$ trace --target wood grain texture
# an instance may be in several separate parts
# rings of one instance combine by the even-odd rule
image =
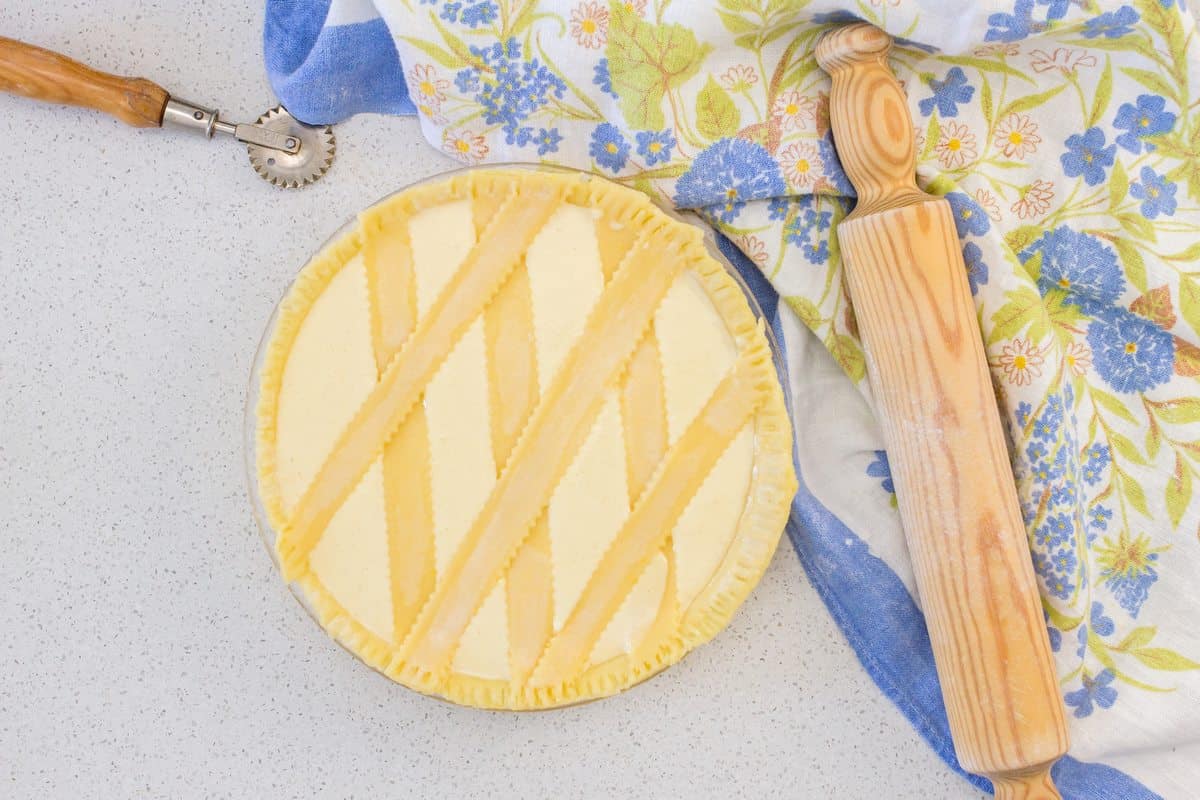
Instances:
[[[825,35],[818,46],[817,57],[823,68],[833,76],[836,95],[831,94],[830,112],[835,134],[838,157],[858,195],[855,214],[864,216],[891,207],[902,206],[925,201],[929,197],[917,187],[915,177],[916,157],[914,131],[905,96],[886,62],[892,40],[887,34],[871,25],[859,24],[836,29]]]
[[[55,52],[0,36],[0,90],[48,102],[87,107],[107,113],[134,127],[159,127],[169,95],[164,89],[145,79],[116,76],[98,71]]]
[[[994,780],[999,798],[1058,798],[1048,771],[1068,747],[1066,723],[1008,455],[950,207],[945,200],[924,194],[916,186],[912,122],[900,88],[886,63],[891,38],[873,26],[851,25],[828,34],[817,48],[818,61],[832,75],[831,118],[839,156],[859,194],[859,205],[837,228],[849,290],[867,354],[868,373],[877,402],[901,514],[958,758],[963,767]]]
[[[1017,774],[993,778],[995,797],[999,800],[1060,800],[1060,796],[1047,770],[1040,769],[1029,775]]]

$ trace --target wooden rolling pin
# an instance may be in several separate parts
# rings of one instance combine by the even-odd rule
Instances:
[[[817,46],[817,61],[833,77],[830,110],[837,152],[859,198],[855,209],[837,229],[850,295],[866,351],[869,378],[876,399],[903,524],[959,762],[967,770],[991,778],[998,798],[1059,798],[1049,770],[1069,746],[1065,716],[1006,446],[949,202],[922,192],[916,184],[914,128],[902,90],[886,62],[892,39],[873,25],[855,24],[830,31]]]

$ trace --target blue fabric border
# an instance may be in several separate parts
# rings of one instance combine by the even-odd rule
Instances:
[[[266,67],[270,83],[281,102],[294,117],[310,124],[332,124],[360,112],[410,115],[417,112],[409,96],[400,60],[390,32],[382,19],[336,26],[325,26],[331,0],[267,0],[263,36]]]
[[[923,615],[894,571],[881,559],[871,554],[865,542],[820,503],[808,488],[794,452],[799,488],[786,530],[807,575],[873,681],[892,700],[928,744],[955,771],[980,790],[991,791],[990,781],[962,770],[955,755]],[[1051,772],[1064,800],[1162,800],[1160,796],[1122,772],[1104,764],[1083,762],[1066,755]],[[745,281],[763,309],[781,351],[786,348],[779,312],[777,293],[753,263],[725,237],[718,235],[719,247]]]

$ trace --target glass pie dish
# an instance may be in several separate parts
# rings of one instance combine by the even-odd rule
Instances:
[[[795,482],[779,352],[752,292],[696,218],[662,210],[643,195],[582,172],[502,166],[449,171],[406,186],[345,222],[314,255],[273,312],[256,352],[246,405],[245,442],[250,499],[263,542],[299,602],[334,639],[378,671],[414,689],[465,704],[497,708],[547,708],[612,694],[655,674],[721,630],[765,570],[785,523]],[[370,381],[345,402],[294,388],[311,383],[335,394],[354,381],[335,379],[351,356],[312,355],[347,328],[360,328],[378,363]],[[383,293],[402,262],[413,275],[416,314],[400,345],[381,355],[380,334],[393,295]],[[285,502],[281,475],[312,448],[301,427],[281,419],[308,418],[334,433]],[[420,383],[397,378],[425,352],[439,352]],[[496,286],[481,287],[475,306],[462,299],[488,269],[496,269]],[[515,397],[526,403],[506,442],[502,433]],[[532,365],[529,392],[513,382],[523,357]],[[439,341],[439,321],[460,313],[464,323]],[[354,457],[356,471],[339,474],[334,467]],[[349,409],[329,427],[329,406]],[[365,284],[366,311],[353,305]],[[420,596],[407,612],[398,597]],[[361,267],[366,283],[348,284]],[[464,268],[444,269],[456,257]]]

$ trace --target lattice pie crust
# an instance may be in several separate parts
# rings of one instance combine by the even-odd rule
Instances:
[[[794,492],[790,425],[763,328],[737,284],[706,249],[701,232],[664,214],[642,194],[590,176],[529,170],[475,170],[405,191],[362,213],[356,226],[307,265],[284,300],[261,370],[257,449],[258,478],[285,579],[296,582],[326,630],[370,665],[402,684],[461,703],[495,708],[543,708],[615,693],[666,667],[718,632],[757,582],[776,547]]]

